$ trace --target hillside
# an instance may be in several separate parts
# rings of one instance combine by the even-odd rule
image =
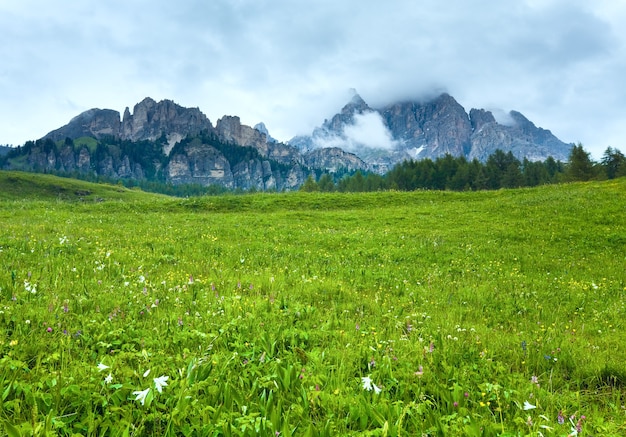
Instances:
[[[29,201],[33,200],[83,202],[101,202],[113,200],[118,201],[141,201],[159,199],[165,196],[129,189],[119,185],[112,185],[87,182],[74,179],[36,173],[9,171],[0,171],[0,200],[20,200]]]

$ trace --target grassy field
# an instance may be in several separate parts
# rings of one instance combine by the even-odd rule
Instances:
[[[0,435],[127,435],[408,436],[495,435],[613,436],[626,435],[626,180],[547,186],[532,189],[462,193],[440,192],[337,194],[292,193],[176,199],[121,188],[19,173],[0,174]]]

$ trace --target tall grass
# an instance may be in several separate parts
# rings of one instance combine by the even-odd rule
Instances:
[[[626,180],[551,186],[532,189],[469,193],[422,192],[403,193],[325,194],[300,193],[172,199],[129,192],[127,200],[99,195],[101,201],[17,200],[11,197],[0,202],[0,328],[0,420],[10,435],[436,435],[619,435],[626,433],[624,295],[626,291]]]

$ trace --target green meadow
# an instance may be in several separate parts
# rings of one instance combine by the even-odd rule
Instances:
[[[1,172],[0,185],[0,435],[122,436],[498,436],[626,436],[626,179],[544,186],[530,189],[471,192],[286,193],[237,195],[180,199],[42,175]]]

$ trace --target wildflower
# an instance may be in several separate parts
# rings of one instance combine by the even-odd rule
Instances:
[[[457,401],[456,400],[453,404],[453,405],[455,408],[459,406],[457,405],[459,405]]]
[[[378,394],[382,391],[381,390],[380,388],[374,384],[369,376],[365,377],[362,377],[362,385],[365,390],[369,391],[374,390],[375,393]]]
[[[150,371],[150,369],[149,369],[145,371],[143,375],[143,377],[147,377],[149,375]]]
[[[111,384],[113,379],[111,371],[107,376],[106,378],[105,376],[104,382],[107,384]]]
[[[530,416],[528,416],[526,423],[528,427],[532,427],[533,425],[532,417]]]
[[[48,333],[51,333],[53,331],[52,327],[48,327],[47,330]]]
[[[521,343],[521,347],[524,352],[526,352],[527,348],[527,344],[526,341],[522,341]]]
[[[565,419],[563,415],[562,411],[559,411],[557,418],[557,422],[561,425],[563,425],[565,421]]]
[[[539,381],[537,376],[533,375],[531,378],[531,383],[535,384],[538,387],[540,387]]]
[[[525,401],[523,407],[524,410],[529,410],[537,408],[535,407],[537,406],[530,403],[527,401]]]
[[[429,353],[433,353],[435,348],[433,341],[432,343],[431,341],[429,345],[429,349],[428,351]]]
[[[162,393],[162,389],[163,387],[168,385],[166,381],[170,378],[169,377],[164,375],[153,379],[155,386],[156,390],[160,393]]]
[[[98,369],[98,371],[103,371],[109,368],[110,367],[102,363],[99,363],[97,367]]]
[[[363,387],[364,390],[371,391],[372,389],[372,381],[370,377],[368,376],[361,378]]]
[[[25,322],[26,324],[30,324],[31,323],[29,319],[28,318]]]
[[[15,340],[11,340],[9,344],[10,346],[14,346],[18,345],[18,340],[14,339]]]
[[[423,371],[423,366],[420,365],[418,371],[414,372],[416,373],[414,374],[420,378],[422,377],[424,372]]]
[[[142,391],[135,391],[131,394],[136,395],[135,401],[141,401],[139,402],[143,405],[144,405],[146,398],[150,391],[150,388],[148,388]]]

